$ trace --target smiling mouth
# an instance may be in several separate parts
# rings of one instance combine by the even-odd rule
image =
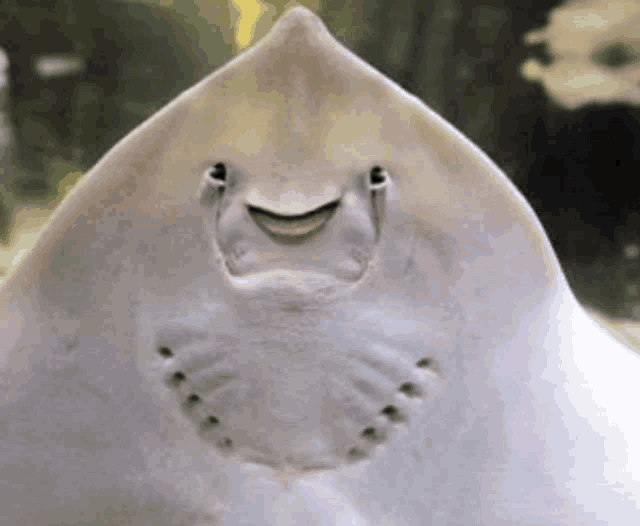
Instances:
[[[335,202],[323,206],[313,211],[301,215],[289,216],[277,214],[252,206],[248,207],[249,213],[258,226],[269,235],[279,240],[288,241],[304,241],[322,229],[333,215],[337,208],[339,203]]]

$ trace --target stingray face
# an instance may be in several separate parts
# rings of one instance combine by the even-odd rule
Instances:
[[[312,185],[297,184],[309,180],[309,174],[297,175],[299,170],[275,169],[263,184],[252,184],[255,179],[231,161],[219,162],[205,170],[199,192],[200,202],[208,213],[206,219],[215,259],[222,262],[233,288],[254,290],[265,287],[274,292],[283,292],[289,288],[312,294],[352,285],[362,278],[378,249],[385,206],[385,189],[392,182],[388,171],[375,165],[367,172],[346,173],[339,177],[326,178],[319,174],[311,179]],[[341,178],[342,184],[335,184]]]
[[[340,45],[312,12],[296,7],[283,16],[264,40],[188,90],[114,147],[62,204],[30,254],[4,285],[0,297],[0,351],[6,383],[2,438],[17,459],[1,464],[12,478],[8,494],[0,493],[0,507],[27,524],[29,510],[76,506],[111,487],[143,504],[150,491],[169,504],[181,499],[224,524],[423,524],[429,516],[434,524],[497,523],[510,513],[518,524],[553,524],[539,514],[550,506],[569,511],[557,523],[593,523],[570,511],[597,500],[593,487],[612,487],[633,459],[619,457],[606,481],[600,470],[605,458],[625,449],[620,430],[634,411],[600,382],[602,347],[629,386],[639,369],[595,330],[573,297],[538,219],[512,184],[478,148],[420,102]],[[107,514],[98,502],[91,518],[73,518],[71,512],[31,523],[86,523]],[[618,509],[622,496],[611,491],[601,509]],[[579,505],[569,493],[578,479],[584,482]],[[283,472],[295,479],[286,493],[280,484]],[[338,508],[349,501],[354,511],[340,519]],[[26,470],[35,457],[46,466]],[[601,436],[614,438],[605,450]],[[305,509],[295,520],[297,503]]]
[[[511,317],[543,298],[556,265],[532,213],[518,201],[504,176],[462,136],[410,95],[340,45],[312,13],[296,8],[276,24],[267,38],[190,89],[118,144],[91,172],[57,212],[19,279],[33,283],[31,305],[41,305],[55,345],[86,356],[98,333],[135,357],[141,387],[203,446],[240,464],[256,463],[311,472],[373,458],[407,433],[422,433],[419,422],[434,409],[431,403],[457,368],[463,348],[474,359],[474,347],[463,340],[477,341],[509,300]],[[509,338],[513,328],[506,328],[493,341]]]

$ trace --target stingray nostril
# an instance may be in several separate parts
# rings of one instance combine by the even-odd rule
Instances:
[[[383,168],[379,166],[376,166],[371,169],[369,179],[369,183],[370,189],[374,190],[378,190],[384,188],[388,184],[389,180],[389,175],[387,171]]]
[[[366,457],[366,452],[359,448],[354,446],[349,449],[347,454],[348,460],[353,461],[361,460],[362,459]]]
[[[385,415],[388,419],[394,422],[402,421],[402,416],[396,407],[392,405],[387,405],[381,412],[381,414]]]
[[[233,446],[233,442],[230,438],[226,437],[222,439],[217,443],[217,444],[219,448],[224,449],[231,449]]]
[[[420,359],[416,364],[417,367],[420,368],[429,368],[432,364],[432,360],[429,358],[422,358],[424,359]]]
[[[162,357],[166,358],[170,358],[174,355],[170,348],[169,348],[165,346],[162,346],[158,348],[158,352]]]
[[[384,436],[378,432],[377,428],[371,426],[364,429],[361,434],[361,437],[369,441],[374,442],[379,441],[384,439]]]
[[[171,376],[170,380],[173,385],[178,386],[184,381],[186,380],[186,375],[181,371],[177,371]]]
[[[209,415],[204,421],[203,423],[203,427],[209,428],[216,427],[219,423],[219,419],[213,415]]]
[[[194,393],[191,393],[187,398],[185,404],[187,408],[191,408],[201,401],[201,400],[200,396]]]
[[[422,369],[424,375],[424,373],[437,376],[441,376],[442,372],[439,364],[437,360],[430,358],[425,357],[417,361],[415,365],[418,369]]]
[[[226,182],[226,167],[224,163],[217,163],[213,166],[209,167],[208,172],[208,176],[212,179],[222,182]]]
[[[415,397],[420,395],[421,393],[420,389],[416,385],[411,382],[405,382],[400,386],[399,391],[409,397]]]
[[[376,431],[374,427],[368,427],[363,430],[362,435],[364,437],[371,437],[375,435],[376,433]]]

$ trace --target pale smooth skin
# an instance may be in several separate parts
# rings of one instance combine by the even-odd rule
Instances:
[[[95,524],[352,525],[630,525],[640,523],[640,438],[635,405],[640,398],[640,359],[601,328],[583,311],[570,290],[543,229],[528,204],[496,166],[467,139],[422,104],[337,43],[314,14],[300,7],[288,11],[257,45],[186,92],[115,146],[61,203],[35,247],[1,288],[0,307],[3,404],[0,413],[0,519],[11,525]],[[213,361],[253,385],[244,406],[232,397],[218,407],[234,445],[264,446],[261,454],[276,467],[245,462],[239,450],[227,456],[197,433],[198,418],[179,405],[188,393],[169,387],[162,376],[181,367],[194,379]],[[349,378],[382,371],[375,394],[401,408],[409,421],[387,424],[388,437],[363,460],[349,461],[340,450],[357,429],[327,410]],[[294,227],[305,229],[316,220],[321,230],[301,241],[281,244],[264,232]],[[412,378],[421,395],[412,400],[395,389],[404,378]],[[369,186],[373,166],[384,168],[383,190]],[[206,173],[215,163],[226,163],[225,183]],[[288,219],[333,203],[333,212]],[[330,468],[301,472],[322,456]],[[429,357],[428,371],[412,365]],[[161,356],[162,344],[175,355]],[[249,206],[263,210],[252,217]]]

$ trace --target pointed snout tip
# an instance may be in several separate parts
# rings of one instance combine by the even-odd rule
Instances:
[[[288,9],[277,22],[276,26],[278,31],[290,31],[297,28],[308,30],[315,30],[324,29],[324,25],[319,17],[311,10],[301,5],[297,5]]]

